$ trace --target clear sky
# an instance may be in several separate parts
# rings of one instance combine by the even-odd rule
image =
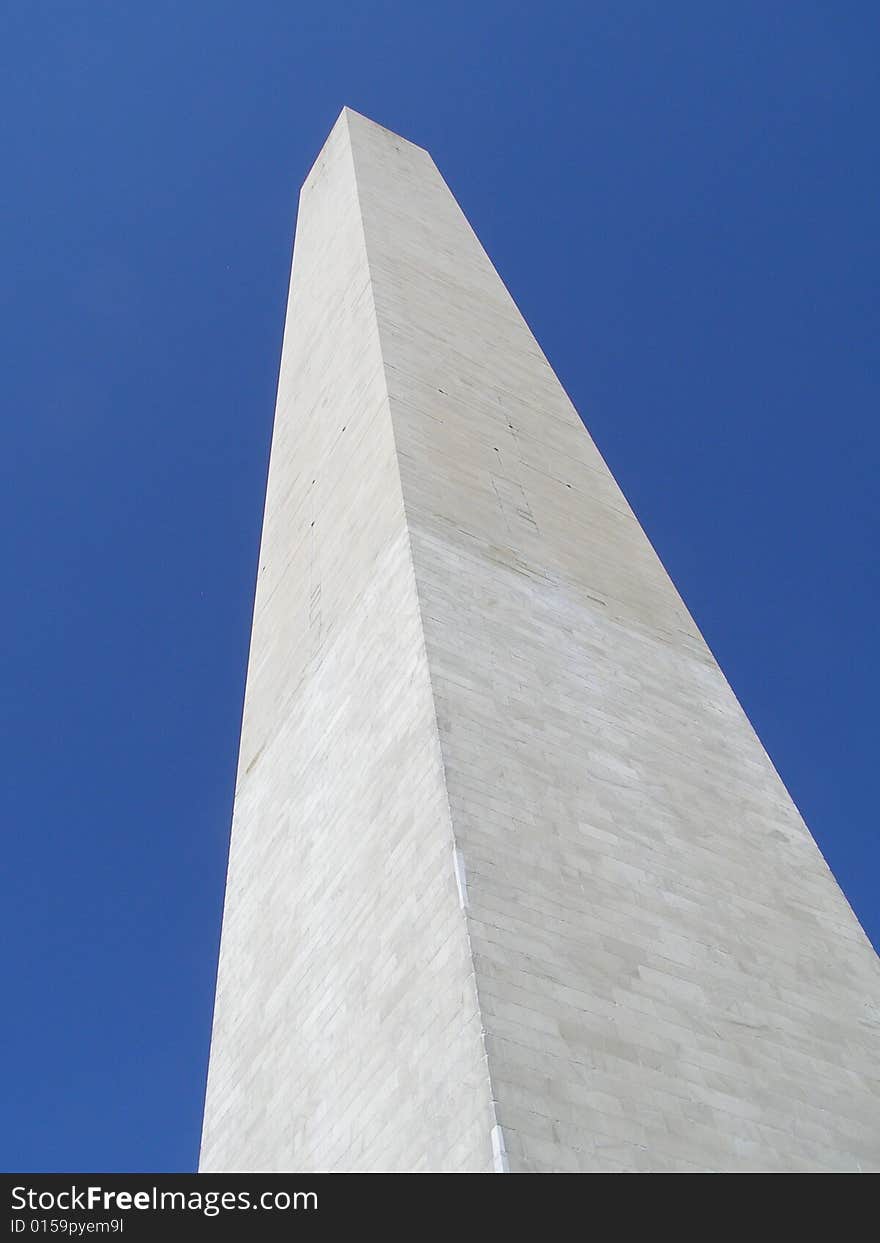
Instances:
[[[11,0],[0,9],[2,436],[0,488],[4,604],[0,661],[4,1113],[0,1126],[0,1169],[186,1171],[196,1164],[254,578],[298,187],[344,103],[430,148],[659,551],[869,934],[880,943],[880,841],[877,828],[878,400],[880,9],[876,3],[744,0],[383,3],[322,4],[261,0]]]

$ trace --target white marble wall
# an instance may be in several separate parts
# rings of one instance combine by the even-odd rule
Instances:
[[[302,190],[270,468],[249,664],[200,1168],[205,1171],[490,1169],[490,1132],[494,1121],[466,927],[451,864],[453,838],[438,737],[346,122],[340,120]]]

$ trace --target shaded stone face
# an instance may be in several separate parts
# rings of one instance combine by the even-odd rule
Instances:
[[[301,196],[255,604],[201,1159],[202,1170],[465,1170],[872,1169],[880,1167],[877,959],[688,612],[537,344],[427,153],[346,109],[306,181]]]

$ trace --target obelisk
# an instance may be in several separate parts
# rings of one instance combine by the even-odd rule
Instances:
[[[851,1170],[880,1168],[880,967],[876,956],[703,638],[524,320],[426,151],[344,109],[301,191],[259,566],[236,792],[201,1159],[202,1171],[362,1171]]]

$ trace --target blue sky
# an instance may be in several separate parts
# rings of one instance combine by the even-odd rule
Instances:
[[[585,2],[301,5],[292,0],[19,3],[0,12],[0,116],[2,120],[2,504],[3,588],[0,700],[4,845],[0,905],[5,1011],[1,1039],[9,1079],[0,1134],[0,1169],[187,1171],[196,1163],[254,577],[298,187],[343,103],[430,148],[648,531],[869,934],[880,944],[880,839],[877,832],[878,368],[880,9],[872,3]]]

